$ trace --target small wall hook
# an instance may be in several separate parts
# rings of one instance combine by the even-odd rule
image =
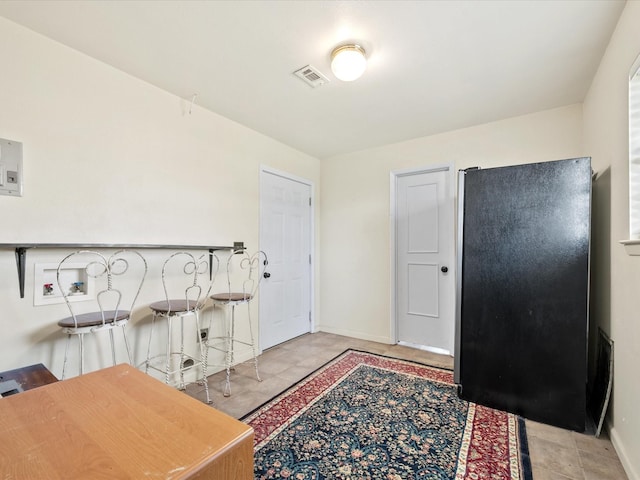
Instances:
[[[195,102],[195,100],[198,95],[199,94],[195,93],[192,96],[192,97],[189,109],[189,114],[193,113],[192,112],[192,108]]]

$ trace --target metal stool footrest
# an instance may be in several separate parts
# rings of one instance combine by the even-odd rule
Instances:
[[[204,367],[204,362],[198,358],[191,355],[178,352],[171,352],[169,355],[169,364],[175,365],[174,368],[167,369],[167,354],[159,354],[154,356],[143,362],[138,368],[144,369],[146,374],[150,370],[154,370],[169,378],[169,379],[178,375],[180,380],[176,381],[174,385],[180,390],[186,390],[186,382],[184,382],[184,373],[195,368]]]

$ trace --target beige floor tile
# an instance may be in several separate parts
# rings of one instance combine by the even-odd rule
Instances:
[[[258,359],[262,383],[256,380],[252,360],[237,365],[231,377],[232,396],[223,397],[225,372],[221,371],[209,376],[210,393],[214,407],[236,418],[241,418],[349,348],[410,360],[442,368],[453,369],[453,358],[399,345],[389,345],[320,332],[302,336],[267,350]],[[627,478],[611,443],[606,434],[598,438],[527,420],[526,427],[534,480],[623,480]],[[190,385],[186,393],[204,401],[204,389],[202,385]]]
[[[289,380],[293,384],[299,381],[307,376],[315,370],[309,367],[297,366],[293,366],[288,369],[280,374],[279,377]]]
[[[574,432],[556,427],[537,422],[526,420],[526,424],[527,436],[541,438],[558,444],[564,447],[576,448],[576,443],[574,439]]]
[[[555,442],[538,437],[528,438],[529,444],[530,455],[532,466],[541,466],[552,472],[574,478],[583,478],[582,469],[577,449],[573,446],[563,446]]]
[[[570,477],[556,472],[540,466],[533,466],[532,471],[533,480],[583,480],[582,472],[580,472],[580,476],[576,477]]]
[[[600,437],[597,438],[592,435],[582,434],[574,432],[573,435],[578,449],[586,452],[590,452],[602,455],[606,455],[613,458],[617,458],[617,455],[613,446],[605,431],[602,433]]]
[[[618,459],[607,455],[601,455],[591,452],[579,451],[580,460],[583,468],[586,480],[625,480],[627,477]]]

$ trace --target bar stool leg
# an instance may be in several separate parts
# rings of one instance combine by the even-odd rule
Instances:
[[[227,329],[227,349],[225,357],[226,365],[226,378],[223,396],[228,397],[231,395],[230,386],[230,374],[231,368],[233,361],[233,356],[234,314],[234,307],[232,304],[231,313],[231,317],[230,322]]]
[[[200,350],[200,356],[202,372],[202,380],[205,391],[207,405],[212,403],[210,397],[208,385],[207,370],[207,356],[208,348],[204,344],[202,339],[199,333],[201,331],[200,324],[200,319],[199,315],[198,310],[195,311],[196,323],[196,330],[198,333],[198,339]]]
[[[126,336],[126,331],[124,326],[121,327],[123,336],[128,358],[129,360],[129,364],[133,365],[133,359],[131,353],[131,351],[127,335]]]
[[[208,357],[209,345],[209,341],[208,337],[203,343],[201,337],[201,348],[203,348],[203,365],[206,372],[208,369]],[[208,332],[212,332],[212,323],[211,316],[209,321],[208,328]],[[205,377],[206,379],[206,375],[202,375]]]
[[[145,365],[145,373],[148,374],[150,358],[150,351],[153,334],[155,325],[156,316],[155,311],[152,316],[150,331],[148,343],[147,354]]]
[[[78,335],[79,339],[79,344],[80,362],[79,369],[80,375],[83,375],[84,371],[84,333],[83,335],[82,333]]]
[[[109,331],[110,340],[112,356],[112,360],[114,367],[116,364],[115,343],[114,338],[114,332],[112,327]]]
[[[71,339],[71,335],[69,333],[67,336],[67,340],[65,350],[65,354],[63,364],[62,377],[60,378],[64,379],[65,377],[66,368],[68,356],[68,352]]]
[[[234,345],[235,347],[235,305],[232,305],[231,314],[231,334],[230,349],[231,353],[230,362],[231,369],[235,370],[234,365],[235,367]]]
[[[179,364],[179,376],[180,380],[179,385],[179,390],[185,390],[184,375],[184,317],[180,315],[180,341]]]
[[[254,364],[255,372],[257,380],[261,382],[262,380],[260,377],[258,369],[258,361],[256,353],[255,343],[254,339],[253,330],[250,313],[250,305],[251,304],[247,303],[250,338],[253,356],[254,360]]]
[[[168,386],[169,382],[170,363],[171,357],[171,345],[172,317],[169,315],[167,318],[167,337],[166,354],[165,377],[165,382]]]

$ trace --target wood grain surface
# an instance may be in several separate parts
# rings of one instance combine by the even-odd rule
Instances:
[[[120,365],[48,385],[0,400],[0,480],[37,479],[187,479],[253,479],[253,430],[248,426],[168,386],[128,365]]]

